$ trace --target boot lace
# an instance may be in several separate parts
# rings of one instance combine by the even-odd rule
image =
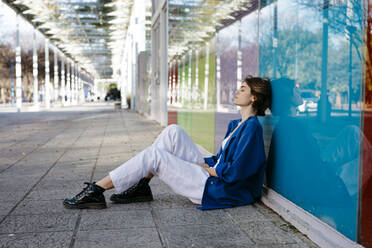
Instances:
[[[129,195],[133,193],[137,190],[137,188],[139,185],[139,183],[136,183],[136,184],[132,186],[122,193],[125,195]]]
[[[87,182],[84,182],[84,184],[88,185],[79,193],[73,198],[75,199],[80,199],[89,194],[88,188],[94,183]]]

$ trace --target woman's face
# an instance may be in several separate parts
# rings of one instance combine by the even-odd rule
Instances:
[[[247,83],[245,82],[243,82],[238,90],[236,90],[234,100],[234,104],[241,107],[250,105],[255,99],[256,98],[255,96],[251,94],[251,90]]]

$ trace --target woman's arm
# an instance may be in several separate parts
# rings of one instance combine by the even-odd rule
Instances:
[[[257,126],[253,125],[246,128],[246,129],[239,139],[235,152],[231,161],[221,162],[216,168],[216,173],[221,180],[230,183],[247,178],[251,176],[257,172],[259,167],[265,162],[265,156],[261,139],[263,139],[257,133]]]
[[[200,166],[206,169],[207,168],[209,168],[209,165],[206,163],[202,163],[204,164],[200,164]]]

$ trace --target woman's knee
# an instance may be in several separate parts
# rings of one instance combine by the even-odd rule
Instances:
[[[184,131],[182,127],[176,124],[170,124],[172,125],[168,125],[168,128],[167,126],[169,132],[174,132],[176,133]]]
[[[178,125],[176,124],[171,124],[167,126],[162,132],[163,133],[176,133],[180,131],[181,130],[183,129]]]

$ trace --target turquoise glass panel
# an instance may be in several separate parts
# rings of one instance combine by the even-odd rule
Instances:
[[[334,1],[332,5],[325,5],[317,1],[304,3],[287,0],[282,0],[271,3],[267,2],[262,7],[259,14],[259,75],[272,77],[273,98],[272,115],[264,117],[265,140],[268,150],[268,167],[266,184],[275,191],[328,224],[355,242],[357,235],[358,192],[360,131],[360,119],[361,103],[360,96],[362,68],[362,3],[357,1]]]

